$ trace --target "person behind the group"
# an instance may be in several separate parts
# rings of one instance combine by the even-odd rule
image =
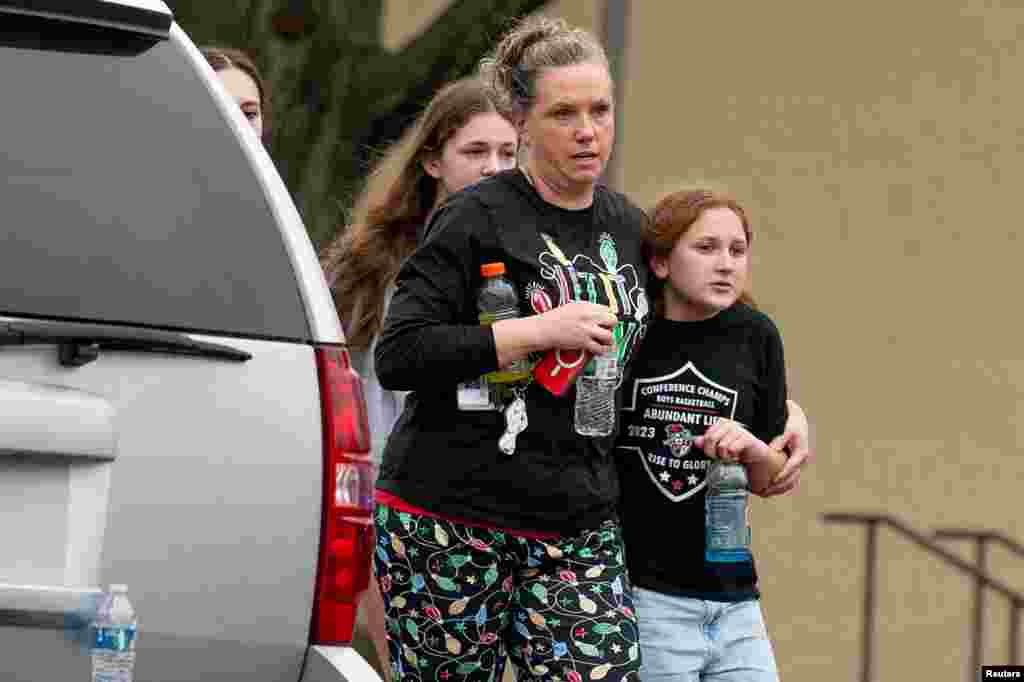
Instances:
[[[759,604],[756,572],[753,562],[717,563],[705,561],[705,475],[710,457],[745,463],[753,492],[765,494],[783,455],[769,446],[770,438],[781,432],[787,417],[785,368],[780,333],[769,317],[754,307],[748,289],[752,230],[747,214],[734,198],[719,191],[698,188],[671,193],[655,206],[643,233],[653,277],[648,288],[655,313],[626,390],[622,429],[617,446],[623,492],[621,512],[630,573],[641,630],[645,680],[718,680],[722,682],[777,680],[777,668]]]
[[[242,113],[258,136],[264,141],[270,135],[270,110],[269,91],[253,59],[243,51],[235,48],[216,46],[204,46],[199,49],[207,61],[217,74],[226,90],[233,97]]]
[[[402,408],[406,392],[382,389],[374,371],[372,356],[401,263],[416,249],[420,234],[430,214],[451,194],[486,177],[515,166],[518,137],[507,110],[501,107],[490,88],[479,78],[465,78],[441,88],[406,133],[378,160],[354,205],[348,222],[322,252],[321,261],[341,320],[353,362],[364,382],[375,456],[377,460]]]
[[[637,626],[627,582],[616,508],[619,493],[612,439],[577,436],[573,426],[574,393],[559,398],[528,378],[513,386],[500,407],[527,419],[506,421],[503,411],[459,409],[457,385],[553,348],[603,353],[617,346],[621,364],[628,365],[648,315],[640,234],[644,214],[624,197],[598,184],[613,144],[614,96],[606,55],[595,37],[560,20],[534,17],[522,20],[501,39],[492,56],[481,64],[481,74],[510,102],[520,134],[522,168],[495,175],[450,197],[431,217],[422,245],[403,263],[375,356],[377,373],[384,388],[411,392],[386,447],[378,484],[376,571],[386,603],[392,670],[402,680],[499,680],[506,650],[518,668],[533,677],[574,681],[635,679],[640,662]],[[482,265],[499,261],[518,292],[522,317],[480,326],[476,305]]]
[[[492,90],[479,79],[467,77],[441,88],[406,133],[377,161],[353,207],[349,220],[324,250],[321,260],[346,336],[353,365],[363,380],[372,437],[372,451],[378,464],[384,446],[403,405],[405,393],[381,388],[371,359],[400,264],[412,253],[418,242],[418,235],[431,212],[449,195],[494,173],[515,167],[518,137],[506,109],[501,107]],[[383,607],[377,582],[373,582],[362,602],[370,635],[382,664],[388,666]]]

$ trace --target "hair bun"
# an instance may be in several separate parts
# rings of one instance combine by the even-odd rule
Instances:
[[[586,30],[571,27],[564,19],[541,16],[529,16],[516,23],[500,40],[491,55],[480,61],[479,74],[514,111],[523,112],[528,108],[535,94],[535,84],[538,73],[543,68],[567,66],[588,62],[596,62],[608,67],[608,61],[603,48],[594,36]]]

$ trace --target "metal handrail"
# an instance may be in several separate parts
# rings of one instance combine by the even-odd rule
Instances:
[[[983,570],[970,564],[893,515],[874,513],[842,512],[832,512],[820,515],[825,522],[863,524],[867,528],[866,543],[865,605],[862,635],[862,655],[861,682],[872,682],[874,662],[874,626],[876,611],[875,587],[877,567],[877,537],[879,525],[887,525],[953,567],[974,578],[976,584],[993,590],[1007,598],[1011,605],[1008,639],[1009,657],[1012,665],[1019,664],[1020,615],[1024,605],[1024,596],[1005,583],[993,577]],[[969,680],[973,680],[980,668],[968,670]]]
[[[973,540],[975,548],[974,566],[983,572],[987,572],[987,551],[989,542],[995,542],[1002,545],[1020,557],[1024,557],[1024,547],[1011,538],[1001,532],[988,529],[940,528],[933,531],[933,536],[938,539],[961,540]],[[985,586],[980,580],[975,580],[972,611],[973,626],[972,631],[971,670],[980,670],[981,662],[981,649],[984,638]]]
[[[941,539],[970,539],[985,542],[993,541],[1002,545],[1024,559],[1024,545],[1020,544],[1002,532],[988,529],[979,530],[964,528],[941,528],[934,531],[934,537]]]

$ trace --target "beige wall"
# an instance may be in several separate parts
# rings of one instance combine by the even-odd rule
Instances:
[[[620,86],[625,116],[621,154],[624,189],[645,207],[680,181],[701,178],[722,182],[742,199],[755,218],[755,295],[780,326],[786,345],[792,392],[807,409],[815,426],[817,458],[796,496],[758,503],[754,516],[766,612],[785,680],[855,679],[859,658],[864,533],[853,528],[822,525],[818,514],[830,510],[877,510],[898,514],[922,529],[942,524],[993,527],[1024,541],[1021,499],[1024,377],[1024,325],[1015,305],[1024,246],[1016,212],[1024,170],[1024,53],[1019,42],[1024,10],[1002,2],[808,3],[792,0],[763,3],[723,0],[717,3],[634,3],[626,79]],[[965,578],[891,534],[883,534],[878,679],[962,680],[967,656],[970,588]],[[987,661],[1006,662],[1006,609],[993,596]],[[1024,564],[997,552],[993,568],[1019,589],[1024,589]]]
[[[617,85],[623,116],[617,183],[643,207],[684,180],[705,179],[727,186],[744,201],[755,220],[755,295],[780,326],[786,345],[792,394],[807,408],[814,426],[817,456],[796,496],[756,503],[753,520],[769,627],[786,682],[858,679],[863,581],[863,531],[822,524],[819,514],[833,509],[895,512],[922,530],[945,524],[996,528],[1024,541],[1022,505],[1024,418],[1017,413],[1024,391],[1024,329],[1014,303],[1024,237],[1017,238],[1016,200],[1024,173],[1024,48],[1019,47],[1024,10],[1002,2],[825,3],[721,1],[717,3],[633,2],[625,78]],[[969,582],[891,533],[882,533],[877,679],[962,680],[968,658]],[[399,45],[447,2],[392,2],[387,3],[390,36]],[[1006,662],[1007,609],[990,596],[986,662]],[[601,0],[562,0],[546,10],[598,30],[604,6]],[[995,550],[993,571],[1024,591],[1024,565]]]

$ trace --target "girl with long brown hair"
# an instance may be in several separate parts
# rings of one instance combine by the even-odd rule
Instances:
[[[445,86],[435,95],[412,127],[377,163],[353,206],[348,223],[322,253],[322,262],[357,370],[367,385],[367,399],[375,452],[378,456],[401,409],[404,393],[381,390],[373,368],[372,354],[400,265],[415,250],[429,215],[450,195],[496,172],[514,167],[518,138],[505,110],[500,107],[492,91],[479,79],[467,78]]]
[[[374,456],[379,461],[383,447],[403,407],[406,392],[382,389],[373,366],[373,352],[400,264],[414,251],[429,215],[450,195],[488,176],[514,166],[518,143],[517,133],[490,89],[477,79],[463,79],[441,89],[402,138],[377,162],[351,212],[350,219],[323,253],[321,259],[346,336],[354,366],[364,380]],[[377,582],[372,582],[362,604],[377,654],[386,669],[388,660],[383,607]]]

